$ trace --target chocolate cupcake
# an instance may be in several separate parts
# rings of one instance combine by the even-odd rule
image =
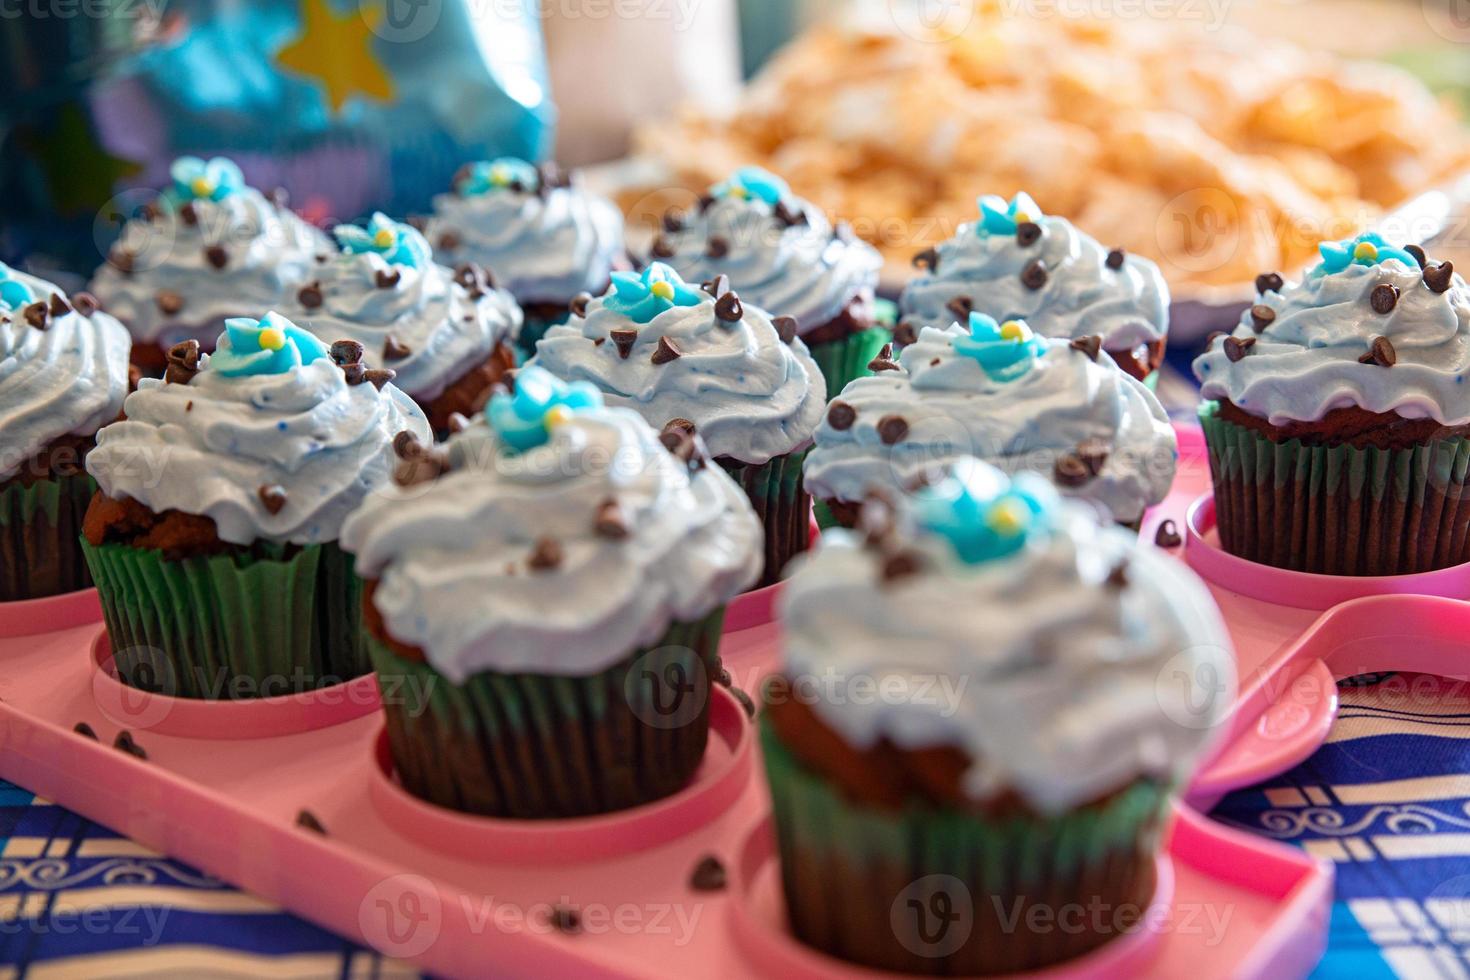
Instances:
[[[763,310],[745,305],[723,276],[701,287],[688,286],[673,269],[656,262],[639,275],[615,272],[611,291],[589,302],[566,324],[549,329],[531,362],[566,380],[592,381],[610,405],[633,408],[676,446],[697,434],[717,461],[746,491],[766,530],[764,585],[776,581],[789,558],[807,548],[810,528],[810,499],[801,486],[801,463],[825,407],[825,384],[800,337],[780,330]]]
[[[358,676],[369,670],[360,628],[360,589],[349,557],[335,543],[347,515],[390,478],[396,440],[430,441],[429,427],[417,405],[387,382],[392,374],[363,367],[361,346],[346,340],[329,349],[309,333],[273,313],[259,321],[231,318],[213,356],[201,354],[193,341],[175,347],[164,380],[145,379],[125,403],[126,419],[102,430],[86,465],[100,487],[86,515],[84,551],[97,583],[118,673],[126,683],[176,696],[215,699],[280,695]]]
[[[1209,449],[1219,541],[1231,553],[1279,568],[1336,575],[1393,575],[1425,571],[1470,562],[1470,503],[1466,503],[1470,448],[1470,289],[1451,267],[1369,235],[1321,246],[1322,261],[1296,284],[1270,272],[1257,278],[1258,300],[1229,336],[1215,339],[1193,365],[1205,400],[1200,415]]]
[[[627,268],[622,214],[613,203],[580,187],[571,175],[550,164],[536,166],[513,157],[465,164],[456,176],[452,192],[434,197],[434,213],[427,221],[426,234],[440,263],[453,267],[472,262],[492,271],[498,283],[511,292],[524,310],[525,321],[518,338],[519,347],[529,357],[548,326],[567,320],[570,303],[581,293],[599,293],[606,289],[612,269]]]
[[[864,513],[864,534],[833,530],[798,564],[779,603],[784,635],[780,672],[766,688],[761,730],[790,928],[800,940],[833,956],[883,970],[962,976],[1034,971],[1086,953],[1119,935],[1109,916],[1079,917],[1080,928],[1033,930],[1013,912],[1040,906],[1057,918],[1073,908],[1147,909],[1155,888],[1154,864],[1172,793],[1182,787],[1229,709],[1234,668],[1228,634],[1207,589],[1187,568],[1067,500],[1034,473],[1009,479],[982,461],[966,460],[951,475],[911,496],[873,500]]]
[[[144,371],[158,377],[167,366],[167,351],[184,340],[196,340],[207,353],[227,317],[254,316],[277,307],[312,275],[317,256],[331,251],[327,237],[288,209],[279,195],[270,199],[245,184],[239,166],[224,157],[205,160],[185,156],[171,166],[172,185],[143,215],[127,222],[108,259],[95,273],[90,288],[133,334],[132,360]]]
[[[95,488],[84,467],[98,430],[119,416],[129,384],[129,335],[115,319],[101,311],[95,299],[85,292],[68,297],[55,285],[0,264],[0,603],[40,598],[84,589],[91,584],[78,544],[83,518]]]
[[[758,167],[745,167],[711,188],[694,211],[684,214],[671,212],[664,218],[664,230],[653,246],[653,258],[666,262],[687,280],[698,282],[726,274],[744,302],[793,319],[797,334],[804,340],[833,392],[841,389],[850,380],[871,373],[868,366],[892,332],[876,322],[874,294],[883,260],[877,250],[845,229],[835,230],[819,207],[792,194],[783,180]]]
[[[961,225],[954,237],[914,257],[920,270],[901,294],[899,340],[905,341],[925,325],[943,326],[976,310],[999,320],[1024,319],[1040,335],[1067,340],[1101,336],[1103,349],[1129,374],[1152,383],[1164,352],[1168,322],[1169,292],[1158,266],[1150,260],[1105,247],[1062,218],[1044,215],[1028,195],[1019,194],[1008,203],[994,195],[979,198],[980,219]]]
[[[1165,412],[1150,390],[1099,352],[1099,337],[1072,342],[1035,336],[1023,320],[999,324],[984,314],[970,313],[968,330],[956,323],[945,329],[928,327],[875,377],[855,380],[832,400],[805,463],[805,487],[825,508],[824,523],[855,524],[860,504],[871,491],[897,492],[920,483],[933,470],[972,454],[1010,473],[1032,469],[1048,477],[1063,494],[1092,502],[1120,523],[1136,528],[1146,508],[1160,502],[1168,493],[1177,464],[1176,438]]]
[[[413,228],[376,213],[365,228],[345,224],[334,231],[342,250],[315,270],[314,278],[297,291],[282,312],[327,344],[346,337],[364,346],[364,364],[395,371],[394,384],[420,404],[437,434],[447,434],[454,413],[470,416],[484,408],[492,388],[514,364],[513,339],[522,322],[521,311],[507,290],[497,289],[485,271],[469,262],[452,271],[433,262],[427,240]]]
[[[373,498],[348,520],[342,540],[370,584],[365,605],[372,655],[385,695],[389,740],[398,777],[409,791],[441,806],[491,816],[522,818],[571,817],[623,809],[669,795],[686,785],[703,758],[708,735],[708,705],[725,602],[755,579],[760,567],[760,528],[739,487],[697,453],[670,454],[652,428],[633,411],[603,408],[600,393],[587,383],[565,384],[536,367],[518,374],[515,394],[494,395],[485,416],[436,449],[404,442],[396,487]]]

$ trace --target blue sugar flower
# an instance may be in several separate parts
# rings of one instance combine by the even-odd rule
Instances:
[[[225,332],[219,337],[215,354],[210,357],[208,369],[228,377],[237,377],[282,374],[329,356],[327,347],[316,337],[275,312],[270,312],[259,320],[248,318],[230,318],[225,321]]]
[[[332,231],[341,248],[350,254],[378,253],[389,263],[414,268],[428,265],[431,261],[431,250],[422,235],[410,226],[394,221],[378,211],[373,215],[365,229],[354,225],[339,225]]]
[[[0,262],[0,312],[8,312],[17,310],[35,301],[36,297],[31,289],[23,282],[12,277],[12,269]]]
[[[491,161],[477,161],[467,165],[456,178],[455,189],[461,196],[479,196],[495,191],[511,189],[528,192],[535,192],[540,187],[540,175],[535,166],[526,161],[511,157],[501,157]]]
[[[984,235],[994,234],[1014,235],[1019,225],[1028,222],[1038,222],[1045,215],[1028,194],[1020,192],[1008,203],[998,195],[984,195],[977,200],[982,219],[977,225],[977,233]]]
[[[581,381],[566,383],[539,366],[528,366],[516,374],[514,394],[496,393],[486,407],[486,417],[502,443],[511,453],[518,453],[548,443],[552,429],[570,420],[576,413],[603,407],[602,393],[589,382]]]
[[[712,186],[710,190],[711,195],[717,198],[731,197],[743,200],[760,199],[772,207],[789,194],[789,187],[782,179],[762,168],[754,166],[746,166],[737,170],[725,180]]]
[[[973,566],[1007,556],[1020,550],[1032,536],[1049,532],[1060,498],[1053,485],[1035,473],[1021,473],[1011,479],[995,467],[975,459],[965,459],[954,466],[946,478],[915,493],[915,516],[923,529],[946,538],[960,559]]]
[[[207,161],[195,156],[182,156],[170,166],[170,175],[173,184],[171,198],[177,203],[201,200],[219,201],[243,189],[245,185],[243,175],[237,164],[225,157],[216,157]]]
[[[1418,265],[1414,257],[1401,248],[1390,245],[1377,233],[1366,232],[1352,239],[1336,242],[1322,242],[1318,247],[1323,260],[1312,274],[1321,275],[1341,272],[1351,265],[1371,266],[1393,258],[1411,269],[1417,269]]]
[[[604,308],[620,313],[636,323],[646,324],[658,315],[675,306],[685,307],[697,305],[707,299],[701,291],[686,284],[674,269],[662,263],[654,262],[640,274],[612,272],[612,288],[604,300]]]
[[[951,344],[957,354],[976,360],[990,377],[997,381],[1008,382],[1023,376],[1044,351],[1044,342],[1034,334],[1024,320],[1014,319],[999,325],[994,318],[982,313],[972,311],[969,316],[970,337],[955,337]]]

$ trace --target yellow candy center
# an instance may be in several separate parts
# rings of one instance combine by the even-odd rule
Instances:
[[[652,294],[667,301],[672,301],[674,294],[674,288],[668,281],[657,281],[652,284],[650,288]]]
[[[743,200],[749,198],[749,193],[743,186],[735,186],[730,189],[730,195]]]
[[[375,245],[381,248],[387,248],[393,245],[395,241],[395,236],[392,230],[387,228],[382,228],[375,233],[374,238]]]
[[[1357,244],[1354,250],[1354,259],[1372,261],[1377,259],[1378,253],[1378,249],[1373,243],[1364,241]]]
[[[191,190],[196,197],[207,197],[213,194],[214,188],[211,182],[206,178],[201,176],[194,179],[191,183]]]
[[[286,340],[285,334],[280,328],[269,327],[261,330],[258,338],[261,349],[276,351],[280,350],[285,346]]]
[[[1019,342],[1028,339],[1030,332],[1028,327],[1023,323],[1013,320],[1005,322],[1000,329],[1001,338]]]
[[[1032,218],[1028,212],[1023,211],[1019,211],[1014,215],[1014,220],[1017,224],[1021,224],[1031,222]]]
[[[548,408],[543,417],[543,425],[549,430],[570,421],[574,415],[568,406],[559,405]]]
[[[1021,503],[1013,501],[1002,501],[992,508],[987,521],[990,528],[1004,535],[1018,534],[1027,524],[1028,513]]]
[[[509,183],[510,178],[508,168],[501,166],[492,167],[491,174],[491,179],[493,184],[497,186],[503,186]]]

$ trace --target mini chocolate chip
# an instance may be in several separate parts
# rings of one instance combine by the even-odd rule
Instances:
[[[572,314],[578,317],[585,317],[587,312],[588,305],[592,300],[593,297],[587,292],[579,292],[571,301],[569,305],[569,309]]]
[[[931,247],[917,253],[911,258],[911,263],[914,267],[927,270],[931,272],[937,272],[939,261],[939,256],[936,250]]]
[[[373,384],[379,391],[387,384],[393,381],[396,376],[396,371],[392,369],[380,368],[364,370],[362,377],[363,380]]]
[[[1073,339],[1069,345],[1071,349],[1084,353],[1095,363],[1102,348],[1102,339],[1100,335],[1090,335]]]
[[[186,402],[185,409],[186,412],[192,412],[194,405],[193,399]]]
[[[829,406],[827,413],[827,420],[831,428],[838,431],[844,431],[850,428],[855,422],[857,415],[856,409],[848,403],[840,400],[834,400]]]
[[[448,431],[453,434],[457,434],[468,428],[471,423],[469,418],[463,414],[458,412],[451,412],[447,419]]]
[[[890,582],[910,576],[919,572],[922,566],[921,561],[915,553],[904,551],[886,556],[882,566],[882,578],[884,582]]]
[[[1094,475],[1084,460],[1075,453],[1067,452],[1058,457],[1054,465],[1053,474],[1054,482],[1064,486],[1073,488],[1083,486],[1092,479]]]
[[[1370,294],[1370,304],[1375,313],[1386,315],[1392,311],[1396,305],[1400,295],[1398,287],[1389,283],[1380,283],[1373,288]]]
[[[433,481],[449,470],[448,458],[439,450],[426,450],[420,454],[405,458],[394,468],[393,479],[396,485],[409,487]]]
[[[541,537],[535,542],[531,553],[527,561],[528,567],[536,571],[546,571],[556,569],[562,562],[564,556],[562,546],[556,539],[548,537]]]
[[[1022,247],[1029,247],[1040,239],[1042,232],[1041,226],[1034,222],[1027,221],[1018,224],[1016,230],[1016,241]]]
[[[64,297],[59,293],[54,292],[50,294],[48,311],[52,317],[60,317],[70,313],[72,309]]]
[[[651,357],[651,362],[656,366],[668,363],[681,357],[681,353],[675,344],[666,336],[661,336],[654,352]]]
[[[428,450],[413,431],[405,429],[397,433],[392,442],[392,446],[396,455],[401,459],[410,459],[419,457],[425,454]]]
[[[87,722],[78,722],[73,729],[74,733],[94,741],[99,741],[98,737],[94,729]]]
[[[624,511],[616,499],[609,497],[599,504],[594,520],[594,531],[601,537],[618,540],[628,537],[629,529]]]
[[[28,326],[41,330],[46,330],[48,325],[48,307],[43,301],[36,301],[29,304],[22,309],[22,315]]]
[[[467,291],[472,299],[478,299],[484,295],[486,289],[491,287],[493,278],[485,268],[473,262],[465,262],[457,265],[454,270],[453,281]]]
[[[1027,264],[1021,274],[1021,282],[1028,288],[1032,290],[1040,290],[1048,280],[1048,272],[1045,262],[1039,258]]]
[[[716,302],[715,311],[717,318],[725,322],[739,322],[743,316],[743,307],[737,294],[733,291],[728,291],[719,296]]]
[[[680,417],[676,417],[667,421],[661,429],[662,433],[676,432],[688,436],[692,436],[697,434],[697,427],[695,423],[688,419]]]
[[[461,243],[461,237],[454,231],[446,230],[439,235],[437,244],[441,250],[452,251],[458,248]]]
[[[1359,363],[1372,364],[1383,367],[1393,367],[1396,363],[1396,351],[1390,340],[1384,336],[1375,336],[1371,342],[1369,351],[1360,356]]]
[[[617,348],[620,358],[624,359],[628,358],[638,338],[638,331],[631,329],[616,329],[609,332],[610,336]]]
[[[147,753],[136,741],[129,731],[124,730],[118,733],[113,742],[113,747],[130,755],[140,760],[148,759]]]
[[[597,337],[592,339],[595,347],[601,347],[606,341],[606,337]]]
[[[324,298],[319,282],[312,282],[300,288],[297,293],[297,300],[300,305],[308,310],[318,308],[323,304]]]
[[[206,247],[204,250],[204,255],[209,265],[218,270],[225,268],[229,260],[229,255],[226,249],[222,245],[215,244]]]
[[[139,209],[138,215],[143,221],[151,223],[157,220],[161,217],[161,212],[158,206],[151,202],[146,202]]]
[[[885,343],[877,354],[867,365],[868,370],[875,373],[891,370],[899,370],[901,365],[893,359],[893,343]]]
[[[365,348],[361,343],[348,339],[343,339],[331,344],[329,348],[329,355],[333,362],[340,367],[360,362],[365,354]]]
[[[75,309],[81,316],[88,317],[101,309],[102,305],[95,295],[85,291],[79,291],[72,296],[72,302]]]
[[[903,417],[896,415],[888,415],[881,418],[876,427],[877,431],[882,442],[886,445],[892,445],[901,441],[906,437],[909,431],[909,425]]]
[[[786,227],[808,224],[808,219],[804,210],[799,207],[794,208],[783,200],[777,202],[773,210],[774,216]]]
[[[727,275],[721,274],[716,274],[709,282],[702,284],[702,288],[711,296],[718,298],[730,291],[730,281]]]
[[[1105,464],[1110,452],[1110,445],[1100,438],[1088,438],[1077,445],[1075,452],[1087,467],[1091,475],[1096,476]]]
[[[1272,291],[1279,292],[1285,283],[1281,275],[1275,272],[1269,272],[1258,275],[1255,280],[1255,288],[1258,294],[1264,294]]]
[[[797,336],[798,324],[795,318],[790,316],[778,316],[772,319],[772,324],[775,328],[779,339],[786,344],[791,344]]]
[[[171,290],[159,290],[154,298],[157,306],[162,313],[170,316],[178,314],[184,308],[184,301],[181,295]]]
[[[664,230],[669,233],[675,233],[682,230],[685,224],[684,214],[676,208],[670,208],[663,213],[662,220],[662,226]]]
[[[550,923],[555,930],[567,934],[574,934],[581,931],[581,922],[579,914],[573,909],[567,906],[558,904],[553,907],[550,914]]]
[[[1413,257],[1421,270],[1426,266],[1428,261],[1427,256],[1423,248],[1418,245],[1411,244],[1404,246],[1404,250]]]
[[[1274,309],[1266,305],[1259,304],[1251,306],[1250,315],[1253,328],[1259,334],[1272,324],[1276,318],[1276,313]]]
[[[308,810],[303,809],[298,812],[295,821],[295,825],[300,828],[322,836],[329,836],[326,828],[316,816]]]
[[[279,485],[271,484],[258,487],[258,496],[263,506],[269,514],[275,515],[282,511],[287,503],[287,494],[284,488]]]
[[[654,257],[662,259],[674,256],[675,252],[674,246],[661,236],[654,240],[651,248],[651,252]]]
[[[1114,271],[1122,269],[1125,263],[1126,255],[1125,251],[1121,248],[1114,248],[1108,254],[1105,261],[1107,268]]]
[[[697,891],[718,891],[726,888],[727,880],[726,870],[720,860],[712,854],[700,859],[693,872],[690,879],[690,887]]]
[[[917,329],[911,320],[902,320],[893,330],[894,342],[900,346],[909,346],[917,341]]]
[[[366,379],[366,368],[360,361],[341,365],[346,383],[350,386],[356,386],[362,384]]]
[[[706,243],[705,254],[708,258],[717,259],[723,258],[729,253],[729,244],[727,239],[722,236],[716,235],[710,235]]]
[[[1224,341],[1223,349],[1228,359],[1232,362],[1238,362],[1249,353],[1256,343],[1256,338],[1237,338],[1233,336],[1227,336]]]
[[[394,334],[390,333],[386,336],[384,341],[383,356],[385,360],[400,360],[408,357],[412,352],[411,348],[399,340]]]
[[[1129,584],[1129,578],[1126,559],[1112,568],[1105,581],[1106,585],[1114,589],[1121,589],[1125,587]]]
[[[401,279],[401,271],[396,268],[389,270],[378,269],[375,273],[375,284],[378,288],[387,289],[396,287],[399,283]]]
[[[1178,547],[1182,542],[1177,525],[1172,519],[1166,519],[1158,526],[1155,537],[1155,544],[1159,547],[1168,549]]]
[[[1422,273],[1425,284],[1435,293],[1443,293],[1450,288],[1454,271],[1452,262],[1445,261],[1432,266],[1426,266]]]
[[[122,249],[114,248],[109,253],[109,261],[122,275],[129,275],[135,270],[135,257],[132,253]]]
[[[166,383],[188,384],[199,371],[200,347],[198,340],[188,339],[172,346],[166,354],[167,366],[164,379]]]
[[[954,316],[956,321],[962,324],[966,323],[974,305],[972,298],[967,295],[959,295],[950,299],[946,304],[946,309]]]
[[[186,202],[179,208],[179,215],[184,224],[190,226],[195,226],[198,222],[198,215],[197,210],[193,202]]]

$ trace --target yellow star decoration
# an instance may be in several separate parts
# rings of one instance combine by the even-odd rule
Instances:
[[[302,31],[299,37],[281,49],[276,56],[278,66],[323,82],[332,112],[339,112],[350,97],[356,94],[391,102],[394,94],[391,79],[374,54],[371,45],[376,35],[371,30],[383,12],[375,4],[359,12],[355,3],[346,13],[338,14],[329,5],[328,0],[301,0]]]

